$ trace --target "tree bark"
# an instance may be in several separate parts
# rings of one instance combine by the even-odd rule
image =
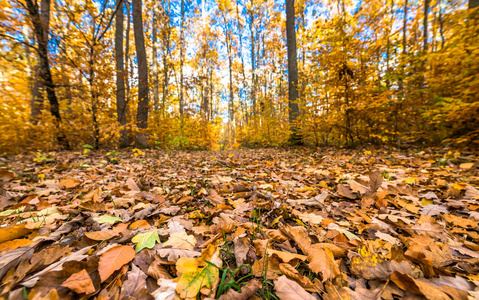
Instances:
[[[181,10],[180,15],[181,13],[180,32],[180,91],[179,104],[179,108],[180,118],[183,118],[184,104],[184,96],[183,92],[184,76],[183,72],[184,62],[184,17],[185,13],[184,8],[184,0],[181,0]]]
[[[149,101],[148,96],[149,92],[148,81],[148,70],[144,38],[142,16],[142,5],[141,0],[133,0],[133,19],[135,42],[138,65],[138,98],[137,121],[137,126],[140,131],[136,134],[136,145],[139,147],[147,147],[147,135],[146,131],[148,124],[148,107]]]
[[[428,18],[429,10],[430,0],[424,0],[424,9],[423,28],[423,52],[426,53],[427,53],[428,49]]]
[[[117,0],[117,5],[118,7],[116,15],[115,40],[115,49],[116,71],[116,83],[117,87],[116,94],[117,116],[117,120],[122,128],[120,132],[120,146],[125,147],[129,145],[128,137],[126,129],[126,110],[125,87],[125,77],[124,60],[123,43],[124,27],[123,0]]]
[[[58,124],[59,131],[57,137],[58,143],[64,148],[69,149],[69,144],[64,133],[61,128],[62,119],[60,114],[59,103],[55,91],[55,86],[52,77],[49,63],[48,52],[48,26],[45,20],[49,19],[49,14],[50,0],[42,0],[42,6],[45,10],[41,15],[46,15],[48,11],[48,18],[44,16],[41,16],[37,5],[32,2],[32,0],[25,0],[27,7],[29,16],[34,28],[33,29],[36,37],[39,62],[39,67],[38,78],[41,79],[39,85],[45,89],[47,93],[47,97],[50,105],[50,112]]]
[[[170,36],[171,32],[170,23],[170,1],[168,1],[167,7],[164,8],[165,14],[165,19],[163,31],[164,42],[163,65],[163,77],[162,100],[162,113],[165,114],[166,110],[166,104],[168,95],[168,91],[169,77],[168,78],[169,70],[169,63],[168,59],[170,54]]]
[[[298,80],[297,55],[296,42],[295,21],[294,0],[286,0],[286,24],[287,44],[288,66],[288,87],[289,121],[292,133],[291,132],[290,140],[292,144],[298,144],[300,140],[298,129],[295,123],[299,114],[299,107],[297,102],[298,94],[297,88]]]
[[[158,5],[156,0],[153,0],[153,13],[152,36],[152,65],[153,75],[152,73],[153,81],[153,103],[154,111],[158,111],[159,99],[159,93],[158,70],[158,43],[157,39],[158,25]]]
[[[469,0],[468,5],[469,9],[473,9],[479,7],[479,0]]]
[[[253,0],[251,0],[250,20],[251,46],[251,57],[252,79],[251,95],[252,103],[252,108],[253,116],[257,115],[256,114],[256,81],[255,66],[256,68],[255,61],[255,52],[254,21],[254,11]]]
[[[237,22],[238,30],[239,44],[238,55],[240,56],[241,62],[241,69],[243,80],[243,87],[245,95],[246,95],[246,90],[247,84],[245,71],[244,60],[242,52],[243,52],[242,32],[242,28],[240,24],[240,20],[239,13],[238,3],[236,3],[236,10]],[[241,101],[241,106],[243,107],[243,111],[246,121],[247,124],[248,122],[248,118],[247,105],[245,105],[244,101]]]

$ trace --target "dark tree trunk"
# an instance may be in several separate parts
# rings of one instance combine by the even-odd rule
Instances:
[[[140,147],[147,147],[147,135],[146,131],[148,124],[148,107],[149,101],[148,96],[149,92],[148,81],[148,70],[144,38],[142,16],[142,5],[141,0],[133,0],[133,19],[135,42],[138,65],[138,98],[137,121],[137,126],[140,131],[136,136],[136,145]]]
[[[165,114],[166,110],[166,104],[168,96],[169,72],[169,61],[168,61],[170,53],[170,36],[171,32],[170,25],[170,0],[167,5],[164,9],[165,13],[165,19],[163,31],[164,42],[163,65],[163,76],[162,99],[162,113]]]
[[[41,110],[43,105],[43,99],[42,94],[40,91],[40,85],[39,78],[40,66],[39,64],[34,67],[33,76],[34,76],[33,83],[31,87],[32,98],[31,99],[31,111],[32,121],[36,124],[37,124],[40,117]]]
[[[469,9],[473,9],[479,7],[479,0],[469,0],[468,5],[469,3]]]
[[[117,0],[117,5],[118,7],[116,15],[115,40],[115,48],[116,70],[116,81],[117,87],[116,94],[117,116],[117,120],[120,124],[122,128],[120,132],[120,146],[125,147],[129,145],[128,137],[126,129],[126,109],[125,86],[125,77],[124,60],[123,41],[124,27],[123,0]]]
[[[257,115],[256,114],[256,81],[255,66],[256,68],[255,61],[255,47],[254,26],[254,9],[253,0],[251,0],[250,17],[250,21],[251,43],[251,56],[252,78],[251,96],[252,102],[252,108],[253,116]]]
[[[180,117],[183,118],[184,104],[184,96],[183,92],[184,76],[183,72],[184,60],[184,17],[185,13],[184,8],[184,0],[181,0],[181,10],[180,37],[180,92],[179,105],[179,109]]]
[[[246,85],[247,87],[246,76],[245,71],[243,53],[242,55],[243,50],[242,33],[242,29],[240,23],[240,19],[239,12],[238,3],[236,3],[236,8],[237,24],[238,28],[239,46],[239,54],[241,61],[241,69],[243,80],[243,87],[245,95],[246,93]],[[248,122],[248,113],[244,101],[241,101],[241,105],[243,109],[243,111],[245,118],[247,124]]]
[[[300,140],[298,129],[295,123],[299,114],[299,107],[297,102],[298,94],[297,88],[298,80],[297,55],[296,42],[295,21],[294,0],[286,0],[286,22],[287,44],[288,66],[288,87],[289,121],[292,132],[290,138],[291,144],[298,144]]]
[[[428,49],[428,18],[429,10],[430,0],[424,0],[424,9],[423,28],[423,52],[426,53],[427,53]]]
[[[153,103],[154,111],[157,112],[159,105],[159,93],[158,70],[158,43],[157,39],[158,27],[158,6],[157,1],[153,1],[153,13],[152,36],[152,68],[153,72],[152,76],[153,82]]]
[[[27,7],[29,16],[34,28],[33,28],[37,42],[39,65],[38,79],[40,79],[39,86],[44,88],[46,90],[47,96],[50,106],[50,112],[58,124],[59,131],[57,138],[58,143],[64,148],[69,149],[69,144],[64,133],[61,128],[61,123],[62,121],[60,113],[59,102],[55,93],[55,86],[52,77],[49,63],[48,52],[48,27],[45,22],[48,18],[41,16],[37,5],[32,2],[32,0],[25,0]],[[45,13],[41,15],[49,14],[50,0],[42,0],[42,7],[45,7]]]

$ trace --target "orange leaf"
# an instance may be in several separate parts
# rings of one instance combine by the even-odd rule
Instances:
[[[59,184],[59,186],[64,188],[67,189],[72,189],[77,187],[80,186],[81,182],[79,180],[73,179],[64,179],[66,180],[62,180]]]
[[[116,246],[103,253],[99,261],[99,267],[98,269],[102,283],[111,275],[117,270],[121,268],[125,264],[129,263],[135,256],[135,251],[132,247],[128,246]]]
[[[118,235],[119,233],[118,231],[112,230],[105,230],[103,231],[97,231],[89,232],[85,232],[85,234],[89,239],[97,241],[102,241],[107,240]]]
[[[22,237],[30,233],[32,230],[25,228],[25,227],[24,223],[20,225],[16,225],[8,227],[2,228],[0,228],[0,243],[1,243]]]
[[[91,278],[88,273],[85,269],[84,269],[80,271],[80,272],[72,274],[66,281],[62,283],[62,286],[66,287],[75,292],[79,294],[85,293],[86,294],[90,294],[94,292],[95,292],[95,288],[91,279]]]
[[[151,228],[151,225],[145,220],[139,220],[134,222],[130,225],[130,229],[147,229]]]
[[[9,251],[22,247],[26,246],[33,242],[33,241],[26,239],[13,239],[15,240],[8,241],[0,244],[0,252],[1,252],[5,250],[9,250]]]

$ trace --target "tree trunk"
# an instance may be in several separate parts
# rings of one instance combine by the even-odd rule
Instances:
[[[153,0],[153,13],[152,36],[152,63],[153,75],[152,73],[153,81],[153,93],[154,99],[153,103],[154,111],[158,111],[159,101],[159,93],[158,70],[158,49],[157,47],[158,43],[157,39],[158,25],[158,5],[156,0]]]
[[[167,8],[164,9],[165,13],[165,23],[163,31],[164,33],[164,42],[163,65],[163,80],[162,109],[162,113],[165,114],[166,110],[166,105],[168,94],[168,88],[169,80],[168,76],[169,70],[169,64],[168,60],[170,52],[170,32],[171,34],[170,25],[170,1],[168,1]]]
[[[43,105],[43,99],[42,94],[40,91],[39,75],[40,69],[40,65],[38,64],[39,65],[35,65],[33,73],[34,79],[33,78],[33,83],[31,87],[32,98],[31,99],[31,112],[32,120],[34,124],[37,124],[40,117],[41,110]]]
[[[115,49],[116,71],[116,83],[117,87],[116,94],[117,116],[117,120],[122,128],[120,132],[120,146],[125,147],[129,145],[128,137],[126,129],[126,110],[125,87],[125,77],[124,60],[123,43],[124,25],[123,4],[123,0],[117,0],[117,5],[118,7],[116,15],[115,40]]]
[[[429,10],[430,0],[424,0],[424,9],[423,28],[423,52],[426,53],[427,53],[428,49],[428,18]]]
[[[129,81],[130,75],[132,62],[130,60],[130,33],[131,21],[130,6],[128,2],[126,2],[127,16],[126,40],[125,43],[125,74],[124,72],[125,78],[126,99],[125,106],[125,117],[127,124],[129,118],[130,104],[129,106],[131,96],[130,93],[130,79]],[[130,138],[127,136],[129,142],[130,144]],[[127,134],[128,136],[128,131]]]
[[[255,63],[255,48],[254,27],[254,11],[253,0],[251,0],[250,22],[251,44],[251,57],[252,79],[251,95],[252,103],[252,108],[253,116],[257,115],[256,114],[256,84]]]
[[[244,59],[242,53],[243,46],[242,37],[242,29],[240,23],[240,21],[238,3],[236,3],[236,8],[237,24],[238,28],[239,44],[239,54],[241,61],[241,69],[243,80],[243,87],[245,95],[246,95],[246,88],[247,84],[246,81],[246,77],[244,63]],[[246,120],[246,123],[248,123],[248,113],[244,101],[240,101],[243,108],[243,112]]]
[[[183,65],[184,67],[184,17],[185,13],[184,8],[184,0],[181,0],[181,9],[180,36],[180,91],[179,104],[179,108],[180,118],[183,118],[184,104],[183,86],[184,82]]]
[[[40,61],[34,69],[34,82],[32,88],[31,113],[33,122],[36,124],[39,119],[41,111],[43,108],[43,89],[38,81],[41,80],[40,73]],[[50,12],[51,0],[42,0],[40,4],[40,23],[43,27],[43,37],[44,41],[48,44],[48,36],[50,16]]]
[[[406,55],[407,51],[407,39],[406,35],[407,31],[407,20],[408,4],[408,0],[405,0],[404,9],[403,28],[403,42],[402,40],[403,46],[403,55]]]
[[[149,101],[148,96],[149,92],[148,81],[148,70],[144,38],[142,16],[142,5],[141,0],[133,0],[133,19],[135,43],[137,55],[138,67],[138,98],[137,121],[137,126],[139,130],[136,136],[136,145],[139,147],[147,147],[147,135],[146,131],[148,124],[148,107]]]
[[[406,38],[407,30],[407,22],[408,4],[408,0],[405,0],[404,6],[403,11],[404,9],[403,27],[402,32],[403,30],[402,44],[403,48],[402,51],[401,74],[399,82],[399,100],[395,107],[394,118],[394,129],[395,139],[398,147],[400,147],[400,135],[398,134],[399,126],[399,114],[402,107],[402,103],[406,97],[406,92],[404,80],[405,76],[406,76],[405,71],[405,62],[407,51],[407,36]]]
[[[48,18],[41,16],[37,5],[32,2],[32,0],[25,0],[27,7],[29,16],[34,28],[33,27],[37,41],[39,63],[39,67],[38,78],[41,78],[39,86],[46,89],[48,99],[50,106],[50,112],[58,124],[59,131],[57,137],[58,143],[64,148],[69,149],[69,144],[63,131],[61,128],[62,119],[61,118],[58,99],[55,93],[55,86],[52,77],[49,63],[48,52],[48,27],[45,22],[45,20],[49,19],[49,14],[50,0],[42,0],[42,7],[46,7],[42,15],[48,14]]]
[[[469,0],[468,5],[469,3],[469,9],[473,9],[479,7],[479,0]]]
[[[298,80],[297,55],[296,44],[295,19],[294,4],[294,0],[286,0],[286,22],[287,44],[288,66],[288,87],[289,121],[292,133],[291,132],[290,140],[292,144],[299,144],[301,139],[299,135],[298,129],[295,123],[299,114],[299,107],[297,102],[298,94],[297,88]]]
[[[444,21],[442,15],[442,9],[443,8],[439,7],[439,28],[441,39],[441,50],[443,49],[445,44],[444,27]]]

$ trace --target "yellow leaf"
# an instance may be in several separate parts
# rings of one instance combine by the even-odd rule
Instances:
[[[7,250],[11,251],[18,248],[26,246],[33,242],[33,241],[26,239],[13,239],[15,240],[8,241],[0,244],[0,252]]]
[[[22,237],[30,233],[32,230],[28,228],[23,224],[19,225],[15,225],[13,226],[0,228],[0,243],[1,243],[15,239]]]
[[[197,258],[187,258],[183,257],[178,260],[176,264],[177,271],[181,274],[177,285],[176,290],[180,295],[181,298],[186,299],[195,299],[200,292],[204,295],[209,296],[211,292],[218,284],[220,279],[219,276],[219,270],[222,266],[222,261],[220,257],[220,249],[214,245],[210,244],[202,253],[201,257]]]
[[[171,246],[172,248],[188,250],[193,250],[197,242],[194,236],[188,235],[185,231],[181,231],[179,232],[175,232],[171,234],[169,239],[164,243],[163,242],[163,247],[166,247]]]

